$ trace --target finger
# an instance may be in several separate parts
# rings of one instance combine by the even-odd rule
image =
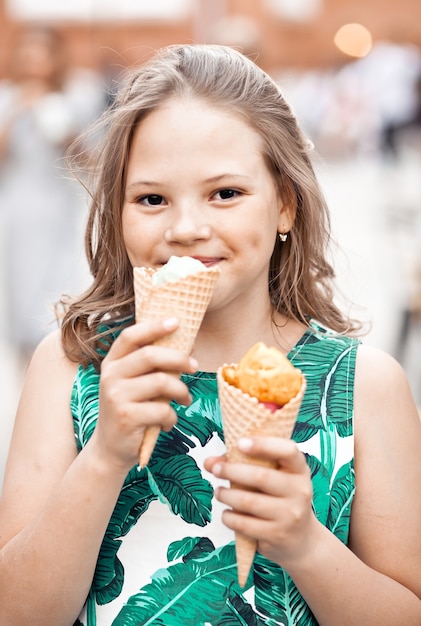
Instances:
[[[159,426],[161,430],[168,432],[173,428],[177,421],[177,415],[171,405],[162,401],[155,401],[151,402],[148,402],[141,405],[134,403],[129,408],[133,421],[137,423],[139,428],[145,429],[149,426]]]
[[[167,402],[174,401],[181,405],[187,405],[191,404],[192,399],[189,391],[186,385],[177,377],[171,374],[164,372],[155,372],[153,373],[141,376],[131,379],[125,383],[130,388],[132,400],[138,402],[163,400]]]
[[[281,499],[276,497],[248,489],[242,489],[237,487],[230,487],[218,486],[215,491],[215,495],[218,501],[227,506],[236,513],[255,517],[259,519],[264,519],[269,520],[274,518],[279,510]]]
[[[226,455],[221,455],[223,456],[212,457],[208,457],[204,462],[204,466],[207,471],[211,473],[213,473],[213,469],[215,465],[226,461],[227,460]]]
[[[306,470],[307,464],[304,456],[299,450],[295,442],[289,439],[278,437],[248,437],[244,438],[240,438],[237,443],[238,449],[243,453],[252,457],[261,458],[275,463],[284,470],[293,473],[300,473]]]
[[[292,498],[298,501],[311,502],[313,493],[312,483],[309,475],[299,474],[292,474],[279,470],[246,466],[238,464],[232,464],[228,463],[226,472],[217,475],[222,479],[226,477],[231,487],[222,487],[216,494],[217,499],[233,508],[258,516],[269,514],[269,510],[264,512],[260,511],[260,507],[268,505],[270,500],[258,503],[260,497],[268,497],[275,507],[281,499]]]
[[[302,474],[293,474],[282,470],[278,468],[271,468],[254,464],[227,462],[217,462],[212,467],[212,471],[215,476],[219,478],[227,481],[243,490],[249,490],[255,493],[259,492],[269,494],[277,497],[293,495],[297,487],[297,483],[303,479]],[[231,500],[224,502],[232,506],[237,506],[237,503]],[[226,495],[230,498],[233,497],[230,493]]]
[[[197,361],[188,355],[175,349],[153,345],[148,345],[138,348],[119,359],[105,359],[102,364],[101,371],[102,376],[105,372],[112,376],[130,378],[140,376],[155,371],[162,371],[171,372],[179,376],[181,372],[195,373],[198,367]]]
[[[269,538],[275,540],[279,534],[279,531],[276,536],[273,520],[257,518],[235,512],[228,509],[223,511],[222,516],[222,520],[225,525],[232,530],[252,538],[258,541],[262,541],[262,539]]]
[[[174,400],[180,404],[187,405],[191,404],[191,397],[188,388],[178,377],[164,372],[155,372],[150,374],[133,378],[120,378],[113,382],[113,384],[107,385],[107,381],[102,380],[100,390],[100,400],[102,404],[112,410],[116,415],[120,415],[125,409],[125,405],[133,403],[141,404],[146,402],[162,400],[168,404],[170,401]]]
[[[172,333],[177,329],[179,324],[177,318],[169,318],[162,320],[157,320],[134,324],[123,329],[118,337],[112,344],[108,354],[112,359],[120,359],[138,348],[152,343],[163,337]]]

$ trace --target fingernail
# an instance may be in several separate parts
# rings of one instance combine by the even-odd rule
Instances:
[[[220,475],[222,470],[222,465],[219,463],[217,463],[213,466],[212,471],[215,476],[219,476]]]
[[[185,407],[189,407],[192,404],[193,400],[191,396],[189,396],[189,398],[187,402],[183,403],[182,403]]]
[[[198,362],[195,358],[191,357],[190,358],[190,366],[193,372],[198,370]]]
[[[178,324],[178,319],[175,317],[171,318],[164,319],[162,323],[165,329],[169,329],[168,330],[176,328]]]
[[[249,451],[252,447],[253,443],[252,439],[243,437],[238,440],[237,444],[238,448],[244,451]]]

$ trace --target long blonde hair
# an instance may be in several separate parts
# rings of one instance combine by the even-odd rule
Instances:
[[[107,347],[101,343],[110,331],[101,329],[104,320],[120,320],[123,324],[133,322],[134,304],[132,268],[125,249],[122,233],[121,218],[129,153],[135,128],[148,113],[160,107],[166,99],[176,96],[199,97],[218,107],[224,107],[241,116],[263,139],[265,160],[284,198],[296,207],[296,221],[285,243],[276,242],[270,262],[268,287],[273,308],[286,316],[307,323],[311,317],[341,333],[355,330],[360,326],[342,313],[333,301],[333,269],[327,260],[327,250],[330,238],[329,215],[324,197],[316,178],[310,158],[311,146],[299,128],[296,119],[275,82],[252,61],[234,49],[217,45],[172,45],[161,50],[139,68],[130,72],[113,105],[100,122],[102,141],[94,161],[92,201],[86,231],[86,252],[93,280],[89,289],[78,298],[61,301],[65,309],[62,325],[63,346],[69,358],[87,364],[90,360],[99,363]]]

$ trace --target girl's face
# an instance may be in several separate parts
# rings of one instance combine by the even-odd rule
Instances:
[[[200,259],[206,266],[219,265],[222,272],[208,311],[236,302],[241,309],[249,303],[268,301],[268,268],[278,230],[283,232],[291,229],[294,212],[284,205],[262,155],[262,139],[240,116],[197,99],[181,98],[168,101],[141,121],[135,132],[129,158],[122,221],[124,242],[132,265],[158,267],[167,262],[170,256],[190,256]]]

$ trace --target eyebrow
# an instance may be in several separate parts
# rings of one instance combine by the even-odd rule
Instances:
[[[136,191],[137,188],[142,187],[148,187],[148,186],[152,187],[156,187],[160,183],[153,181],[144,181],[140,180],[129,184],[126,188],[126,191],[130,192],[132,191]]]
[[[251,179],[249,176],[241,174],[227,173],[222,173],[224,174],[217,175],[209,178],[204,181],[206,183],[217,183],[222,181],[226,179],[234,180],[237,179],[240,181],[250,181]]]
[[[228,173],[219,174],[206,179],[202,182],[205,184],[217,184],[225,180],[234,181],[238,180],[238,181],[243,183],[251,182],[251,177],[246,175],[240,174],[230,173],[226,172]],[[150,187],[155,188],[160,186],[165,183],[161,182],[148,180],[138,180],[131,183],[126,187],[126,192],[131,193],[135,192],[139,188],[146,188]]]

